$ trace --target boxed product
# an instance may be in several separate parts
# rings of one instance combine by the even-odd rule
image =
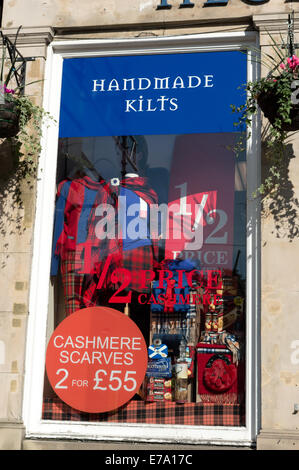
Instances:
[[[172,374],[172,370],[171,359],[169,358],[165,358],[161,359],[149,359],[146,374],[147,377],[166,378],[171,378]]]
[[[160,401],[158,402],[172,401],[172,390],[171,388],[169,389],[164,391],[152,390],[147,390],[146,397],[146,401],[151,402],[155,402]]]
[[[163,378],[152,377],[148,377],[146,380],[146,386],[148,390],[158,390],[171,389],[172,385],[172,381],[171,379]]]
[[[146,377],[144,386],[145,390],[145,400],[150,402],[157,401],[172,401],[172,379],[153,377]]]

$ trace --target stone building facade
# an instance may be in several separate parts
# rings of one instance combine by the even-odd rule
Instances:
[[[95,54],[94,40],[99,42],[102,51],[114,44],[129,55],[141,44],[151,41],[152,50],[161,48],[164,40],[169,43],[177,38],[176,49],[182,47],[187,52],[193,40],[200,41],[201,34],[206,45],[220,44],[226,34],[233,43],[233,35],[254,34],[254,44],[267,53],[271,48],[268,32],[278,38],[287,31],[288,15],[295,9],[294,24],[295,39],[299,37],[299,14],[297,3],[282,0],[256,1],[231,0],[222,2],[197,0],[192,2],[180,0],[132,0],[128,2],[90,0],[83,2],[76,0],[3,0],[2,33],[11,37],[22,24],[17,46],[24,58],[33,59],[26,62],[26,82],[47,79],[29,86],[27,91],[35,101],[47,107],[58,98],[49,94],[49,67],[53,66],[53,55],[67,53],[70,58],[76,51]],[[296,351],[299,347],[299,318],[297,310],[299,299],[298,282],[299,274],[297,258],[299,247],[298,229],[299,225],[299,165],[298,161],[299,147],[298,133],[290,137],[290,155],[284,177],[284,186],[277,197],[268,196],[256,212],[254,241],[251,254],[256,259],[251,267],[255,271],[257,283],[252,289],[249,310],[254,304],[257,314],[251,325],[251,338],[247,347],[251,373],[254,378],[247,411],[256,428],[253,438],[247,440],[257,444],[257,449],[299,449],[299,415],[294,408],[299,402],[299,375]],[[1,227],[0,250],[1,262],[0,335],[0,449],[34,448],[44,442],[29,427],[28,406],[30,387],[26,382],[32,351],[28,345],[28,337],[32,339],[32,319],[37,313],[31,311],[37,286],[34,253],[40,242],[39,237],[50,237],[47,233],[46,213],[36,219],[36,211],[40,210],[41,198],[52,197],[54,189],[46,184],[38,195],[38,185],[35,180],[31,185],[23,183],[22,190],[23,208],[15,208],[12,201],[13,194],[5,194],[1,201]],[[261,171],[259,160],[261,135],[259,129],[256,135],[255,171],[258,179]],[[224,436],[210,441],[218,444],[235,445],[239,443]],[[193,439],[194,446],[209,441],[201,430],[199,440]],[[46,436],[53,439],[59,447],[59,434]],[[47,158],[55,158],[55,149],[51,148]],[[122,440],[138,442],[133,436]],[[40,173],[41,181],[47,169]],[[43,220],[43,227],[36,227]],[[154,436],[149,441],[156,442]],[[262,74],[266,72],[262,65]]]

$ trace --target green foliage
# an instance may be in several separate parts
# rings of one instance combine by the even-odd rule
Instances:
[[[24,153],[29,161],[35,161],[40,154],[41,148],[42,127],[44,122],[49,119],[52,119],[49,113],[45,111],[42,107],[35,105],[28,96],[17,96],[13,98],[15,101],[18,109],[20,113],[19,118],[19,124],[20,130],[16,137],[22,145]]]
[[[15,65],[15,59],[11,59],[6,50],[5,42],[5,38],[2,34],[3,43],[2,50],[2,59],[0,69],[0,94],[3,102],[9,102],[14,103],[18,111],[19,119],[18,118],[19,129],[17,134],[13,137],[9,137],[0,139],[0,152],[7,158],[2,158],[2,164],[5,171],[2,171],[0,177],[0,234],[6,229],[7,224],[12,222],[11,217],[11,208],[18,209],[23,208],[23,192],[27,190],[31,191],[36,180],[38,162],[41,149],[41,143],[42,131],[48,120],[53,119],[41,106],[36,105],[31,97],[23,93],[25,86],[17,86],[14,75]],[[5,211],[7,197],[12,197],[12,208],[10,206],[9,212]],[[28,85],[43,81],[38,80],[26,84],[26,92]],[[17,39],[20,28],[19,28],[13,42],[16,44]],[[20,229],[20,220],[16,220],[16,227]]]
[[[5,42],[5,38],[1,33],[3,42],[2,49],[2,55],[0,71],[0,93],[4,102],[13,102],[16,106],[19,113],[19,131],[13,139],[9,138],[15,148],[19,148],[19,158],[23,168],[23,173],[24,177],[30,177],[37,168],[38,158],[41,151],[41,141],[43,124],[49,119],[52,119],[49,113],[39,106],[34,104],[31,98],[23,93],[25,86],[15,86],[14,75],[16,58],[7,57]],[[21,25],[18,29],[13,41],[14,45],[16,45]],[[26,84],[26,87],[34,83],[41,82],[43,80],[38,80]]]
[[[249,82],[243,87],[246,94],[246,101],[244,105],[239,106],[231,105],[232,111],[239,114],[238,122],[234,125],[243,128],[245,124],[247,128],[247,139],[251,138],[251,132],[253,119],[259,110],[259,106],[258,101],[270,96],[273,101],[273,106],[276,110],[275,119],[268,123],[263,133],[262,138],[264,156],[267,160],[268,172],[259,188],[255,191],[254,196],[261,195],[271,192],[276,191],[278,186],[281,172],[281,167],[285,154],[285,148],[289,134],[284,128],[283,124],[291,124],[291,112],[293,105],[291,100],[292,90],[291,86],[294,80],[298,79],[299,65],[299,59],[294,54],[291,58],[286,55],[287,49],[282,38],[281,39],[283,48],[269,35],[272,41],[272,46],[275,57],[269,54],[265,54],[258,57],[258,61],[271,68],[268,76],[253,82]],[[246,143],[241,137],[235,146],[234,150],[237,155],[246,148]]]

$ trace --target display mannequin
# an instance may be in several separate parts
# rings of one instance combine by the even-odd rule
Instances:
[[[130,315],[143,331],[145,338],[144,324],[148,322],[148,316],[143,305],[138,304],[138,294],[150,291],[150,286],[143,287],[141,280],[140,270],[153,270],[154,260],[158,260],[157,245],[149,226],[149,208],[151,204],[157,204],[157,195],[148,185],[146,178],[141,177],[134,173],[127,173],[119,183],[117,178],[110,179],[108,185],[114,196],[117,210],[115,214],[115,237],[99,237],[96,229],[99,219],[96,214],[98,206],[110,200],[106,193],[104,200],[102,192],[97,194],[89,221],[89,232],[87,240],[92,246],[91,263],[94,268],[93,272],[85,275],[82,298],[85,306],[102,305],[114,306],[111,301],[111,297],[120,286],[122,282],[115,282],[115,273],[120,274],[119,268],[124,268],[128,270],[130,278],[130,282],[127,288],[132,294],[130,305]],[[145,226],[144,236],[139,237],[137,232],[130,233],[130,227],[139,227],[139,224]],[[99,282],[104,271],[105,277],[99,289]],[[106,263],[109,255],[108,268]],[[141,317],[147,317],[141,322]],[[139,212],[134,210],[139,207]],[[121,296],[126,292],[122,291]],[[120,232],[121,236],[117,238]],[[118,303],[114,305],[119,307]]]

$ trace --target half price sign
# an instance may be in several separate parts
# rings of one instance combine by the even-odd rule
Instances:
[[[52,334],[47,348],[46,359],[46,370],[51,386],[62,401],[74,408],[81,411],[91,413],[99,413],[113,410],[127,403],[138,390],[145,376],[147,365],[147,347],[141,332],[134,322],[123,313],[108,307],[92,307],[77,311],[62,321]]]

